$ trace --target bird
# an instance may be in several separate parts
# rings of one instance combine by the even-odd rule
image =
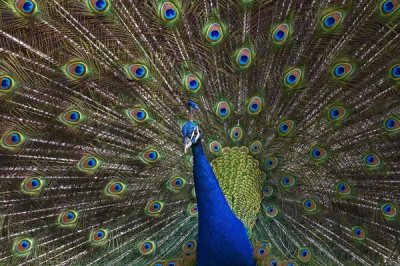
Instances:
[[[400,265],[400,1],[396,0],[295,0],[76,0],[0,0],[0,265],[74,265],[203,266]]]

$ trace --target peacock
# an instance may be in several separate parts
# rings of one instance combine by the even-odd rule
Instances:
[[[136,0],[0,0],[0,265],[76,265],[203,266],[400,265],[400,0]]]

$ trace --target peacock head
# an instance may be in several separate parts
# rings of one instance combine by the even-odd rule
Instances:
[[[193,121],[188,121],[186,122],[185,122],[182,128],[181,132],[183,139],[184,149],[185,154],[187,151],[191,146],[199,141],[201,141],[201,133],[197,124]]]

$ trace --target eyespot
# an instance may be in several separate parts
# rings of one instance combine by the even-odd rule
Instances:
[[[188,215],[193,217],[197,217],[198,215],[198,208],[197,204],[189,204],[188,208],[187,209]]]
[[[294,68],[286,73],[284,78],[284,82],[285,86],[289,88],[289,89],[293,89],[297,88],[300,83],[300,82],[302,79],[302,70],[298,68]]]
[[[224,36],[224,32],[222,26],[218,23],[214,23],[210,25],[209,25],[206,31],[206,38],[208,42],[212,44],[216,44],[220,43]]]
[[[153,241],[147,240],[138,245],[139,252],[143,255],[147,255],[152,253],[154,252],[156,248],[156,244]]]
[[[232,128],[229,135],[232,141],[240,141],[242,139],[243,135],[243,131],[241,127],[239,126],[237,126]]]
[[[85,117],[81,111],[74,109],[73,109],[65,111],[63,114],[60,115],[60,120],[65,124],[70,125],[74,125],[79,123],[85,119]]]
[[[178,177],[172,177],[167,183],[167,188],[176,193],[177,192],[178,192],[184,188],[187,182],[184,178]]]
[[[287,261],[283,263],[282,266],[298,266],[298,264],[296,262],[292,261]]]
[[[347,110],[344,107],[340,106],[332,106],[332,107],[328,109],[328,119],[333,122],[337,122],[344,119],[347,114]]]
[[[15,9],[21,14],[25,16],[30,16],[36,13],[37,11],[37,5],[35,1],[33,0],[16,0],[14,4]]]
[[[267,170],[271,170],[275,169],[278,164],[278,162],[279,162],[277,157],[271,156],[272,157],[268,157],[265,163],[265,168],[266,166]]]
[[[262,246],[256,246],[254,249],[254,257],[258,259],[261,259],[267,257],[269,253],[269,251],[266,247]]]
[[[182,265],[180,260],[169,260],[165,262],[165,266],[180,266]]]
[[[249,148],[250,152],[254,155],[255,155],[260,153],[262,149],[262,143],[259,141],[256,141],[252,142]]]
[[[5,93],[10,92],[13,88],[15,84],[13,78],[7,75],[1,75],[0,73],[0,94],[1,92]]]
[[[390,69],[390,75],[389,73],[390,78],[396,81],[400,80],[400,64],[395,64],[397,65],[393,65]]]
[[[364,227],[358,226],[354,226],[352,229],[352,233],[354,238],[357,240],[364,240],[366,236],[365,231],[363,228]]]
[[[336,185],[336,190],[338,194],[342,196],[349,195],[350,195],[351,191],[351,188],[348,183],[344,182],[338,182]]]
[[[282,121],[278,126],[278,134],[281,136],[285,137],[289,135],[293,130],[295,125],[295,122],[292,120],[284,120],[286,121]]]
[[[270,205],[271,206],[267,206],[265,209],[265,212],[268,217],[273,218],[277,216],[278,214],[278,210],[276,206]]]
[[[79,170],[83,171],[84,172],[92,173],[96,171],[100,166],[101,165],[101,161],[97,158],[93,156],[85,156],[79,161],[78,166]]]
[[[284,188],[291,188],[295,186],[296,182],[296,178],[294,176],[288,175],[286,175],[281,178],[281,186]]]
[[[309,199],[304,200],[302,206],[303,204],[303,209],[308,212],[313,212],[317,210],[317,206],[315,201],[314,200],[309,198]]]
[[[395,205],[391,203],[386,203],[381,206],[381,212],[385,218],[390,218],[388,219],[394,218],[397,214],[397,209]]]
[[[78,219],[78,214],[76,211],[69,210],[61,212],[58,218],[58,221],[61,226],[68,226],[75,225]]]
[[[322,28],[327,31],[331,31],[338,27],[341,23],[343,18],[343,14],[341,12],[337,11],[333,11],[325,15],[322,19]]]
[[[147,121],[148,121],[149,117],[147,110],[141,107],[138,107],[134,108],[126,110],[126,113],[130,119],[132,119],[133,122],[139,123],[143,123]]]
[[[298,249],[297,258],[301,261],[305,263],[309,262],[311,259],[311,255],[312,257],[311,251],[308,249],[310,248],[302,247]]]
[[[387,131],[392,132],[399,131],[400,129],[400,120],[396,117],[392,116],[388,118],[384,121],[384,127]]]
[[[149,78],[149,71],[147,66],[143,64],[132,64],[128,66],[128,70],[129,76],[135,80],[139,81],[143,81]]]
[[[156,261],[158,262],[155,262],[151,265],[154,266],[163,266],[163,262],[161,261]]]
[[[159,155],[158,151],[152,148],[145,150],[142,157],[143,160],[148,163],[153,163],[159,160],[160,155]]]
[[[201,88],[202,84],[201,80],[197,76],[193,74],[190,74],[185,77],[184,82],[185,89],[189,91],[194,93],[198,91]]]
[[[327,151],[324,148],[320,147],[314,147],[310,152],[310,156],[314,161],[319,162],[320,162],[326,159],[328,155]]]
[[[398,10],[400,6],[400,2],[399,1],[389,0],[385,0],[387,1],[382,1],[381,6],[381,11],[385,16],[389,16],[393,14]]]
[[[26,139],[25,135],[22,132],[18,131],[6,131],[3,135],[1,141],[1,146],[5,148],[10,150],[14,150],[22,146]]]
[[[171,2],[164,2],[161,6],[159,11],[160,13],[160,15],[163,21],[169,24],[176,22],[179,17],[180,14],[178,9],[175,4],[174,4]]]
[[[107,241],[108,237],[108,230],[104,229],[96,229],[92,231],[90,235],[90,239],[91,243],[97,245],[97,244],[101,244]]]
[[[66,64],[65,70],[66,68],[66,73],[71,77],[76,79],[80,79],[86,76],[87,74],[87,69],[88,69],[86,64],[82,62],[74,62],[67,65]]]
[[[289,34],[289,32],[290,28],[288,24],[284,23],[282,23],[275,28],[272,34],[272,38],[274,43],[278,45],[282,45],[283,44],[287,41]]]
[[[335,65],[332,71],[334,78],[339,79],[343,79],[348,76],[353,72],[353,67],[351,64],[347,63],[340,63]]]
[[[230,106],[227,101],[222,101],[218,103],[216,107],[216,115],[222,119],[227,119],[225,118],[229,117],[231,110]]]
[[[240,68],[244,69],[249,67],[252,63],[252,53],[250,49],[248,48],[241,48],[237,53],[236,58],[236,62],[239,67]]]
[[[108,0],[88,0],[88,3],[91,9],[95,12],[100,14],[104,13],[109,9],[110,5],[110,1]]]
[[[164,204],[162,201],[154,200],[152,200],[147,204],[145,208],[145,212],[148,216],[152,216],[155,217],[160,216],[162,209],[163,211]]]
[[[107,196],[118,197],[122,196],[126,191],[127,187],[128,186],[124,183],[119,181],[113,180],[111,180],[106,186],[104,190],[104,191]]]
[[[369,153],[364,156],[364,164],[370,169],[375,169],[379,167],[381,163],[381,159],[380,158],[377,154],[373,153]]]
[[[195,252],[197,247],[197,242],[195,240],[191,240],[184,243],[182,248],[184,253],[187,254],[191,254]]]
[[[263,196],[267,198],[273,197],[272,196],[274,192],[274,190],[272,186],[265,186],[263,189]]]
[[[248,113],[252,115],[259,114],[261,112],[262,108],[262,101],[260,97],[256,96],[252,98],[251,99],[248,104],[247,109]]]
[[[215,155],[220,155],[222,150],[222,146],[220,142],[216,141],[212,141],[211,143],[210,141],[209,148],[210,152]]]
[[[278,258],[272,257],[267,260],[267,264],[265,265],[272,266],[280,266],[280,260]]]
[[[27,238],[23,238],[14,242],[13,249],[17,256],[24,256],[29,255],[29,254],[32,250],[34,245],[34,241],[31,239]]]
[[[27,177],[29,178],[25,178],[21,184],[21,192],[26,194],[33,195],[37,195],[41,192],[44,187],[45,183],[44,180],[38,177]]]

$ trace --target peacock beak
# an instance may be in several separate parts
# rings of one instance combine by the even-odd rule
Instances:
[[[192,146],[192,144],[196,143],[200,137],[200,131],[197,125],[192,132],[192,133],[189,139],[189,137],[184,137],[184,153],[186,153],[188,149]]]

